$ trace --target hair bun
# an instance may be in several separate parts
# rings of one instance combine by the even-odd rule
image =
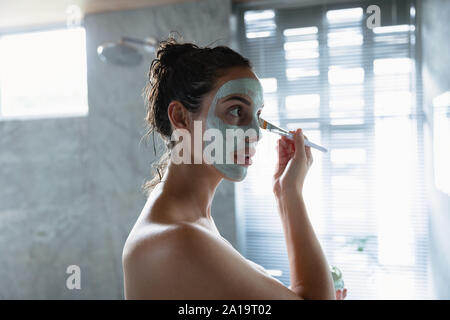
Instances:
[[[180,58],[190,52],[194,52],[198,47],[191,43],[178,43],[174,38],[170,38],[167,40],[161,42],[157,50],[157,57],[162,65],[169,67],[175,65]]]

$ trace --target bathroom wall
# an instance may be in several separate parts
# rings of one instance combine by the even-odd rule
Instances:
[[[86,140],[88,123],[86,118],[0,121],[0,299],[33,298],[65,298],[70,296],[71,292],[65,289],[66,267],[71,264],[82,264],[91,254],[89,249],[93,242],[102,241],[90,235],[96,227],[90,223],[92,214],[88,208],[88,180],[85,168],[87,164]],[[75,295],[91,297],[89,291],[84,295],[83,289]]]
[[[424,107],[429,121],[425,132],[427,137],[426,144],[426,158],[427,196],[431,205],[430,228],[430,250],[432,279],[435,293],[434,299],[450,299],[450,235],[448,231],[450,227],[450,196],[436,189],[434,183],[432,136],[432,99],[438,95],[450,90],[450,75],[449,71],[450,55],[450,43],[449,39],[450,29],[450,2],[446,0],[424,0],[419,2],[422,6],[421,14],[423,68]]]
[[[185,41],[192,41],[200,45],[230,43],[229,19],[231,11],[231,0],[202,0],[179,4],[125,11],[94,14],[86,16],[84,21],[87,41],[89,113],[88,117],[0,121],[0,266],[0,299],[123,299],[123,285],[121,259],[123,244],[146,200],[139,187],[150,175],[150,165],[154,158],[151,140],[141,141],[144,131],[144,104],[141,96],[151,56],[138,67],[122,67],[103,64],[97,57],[96,49],[99,44],[125,36],[166,38],[171,30],[183,34]],[[236,246],[233,184],[225,181],[219,186],[212,209],[212,213],[223,236]],[[67,290],[66,285],[66,267],[73,264],[81,267],[81,290]]]

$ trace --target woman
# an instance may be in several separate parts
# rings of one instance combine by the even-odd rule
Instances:
[[[173,132],[187,132],[194,135],[196,121],[201,124],[202,133],[213,129],[223,133],[228,129],[244,128],[257,130],[255,138],[245,137],[241,144],[246,146],[243,152],[232,151],[233,163],[198,161],[193,154],[182,151],[183,155],[193,162],[176,162],[173,157],[166,156],[161,167],[164,174],[156,176],[157,181],[147,182],[146,189],[152,190],[144,207],[126,242],[123,253],[125,295],[126,299],[332,299],[336,297],[328,264],[308,218],[302,194],[304,179],[313,160],[310,148],[305,147],[301,128],[294,132],[294,142],[284,137],[277,142],[278,161],[273,180],[273,192],[277,201],[286,241],[291,274],[291,285],[288,289],[279,281],[271,276],[260,266],[246,259],[221,236],[211,215],[211,206],[216,188],[223,178],[239,182],[244,178],[254,152],[253,146],[259,138],[258,116],[262,108],[262,88],[247,59],[227,47],[203,48],[187,43],[177,43],[173,38],[161,43],[149,72],[150,80],[146,88],[147,112],[147,121],[151,130],[157,130],[166,141],[173,156],[175,145],[170,140]]]

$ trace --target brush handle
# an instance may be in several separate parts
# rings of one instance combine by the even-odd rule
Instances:
[[[324,152],[328,152],[328,150],[327,149],[323,147],[313,143],[306,139],[304,139],[305,146],[310,146],[308,147],[314,148],[320,151]],[[288,138],[292,139],[294,138],[292,133],[282,131],[278,130],[271,130],[272,132],[277,133],[281,135],[287,136]]]

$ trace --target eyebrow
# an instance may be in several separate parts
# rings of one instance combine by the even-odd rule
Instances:
[[[226,102],[230,100],[238,100],[249,106],[251,106],[251,102],[250,102],[246,99],[242,97],[238,96],[232,96],[228,98],[223,101],[224,102]]]

